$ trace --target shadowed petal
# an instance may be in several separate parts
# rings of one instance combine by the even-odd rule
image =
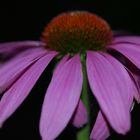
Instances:
[[[21,54],[21,56],[18,56],[7,63],[1,67],[0,72],[0,93],[1,93],[8,88],[28,67],[36,61],[43,55],[48,51],[45,51],[39,48],[40,49],[34,49],[34,52],[33,50],[29,52],[28,50],[28,55],[26,51],[26,56],[23,56],[25,55],[25,51],[24,54]]]
[[[91,133],[90,138],[92,140],[106,140],[106,138],[108,138],[110,134],[110,132],[106,121],[101,112],[101,110],[98,114],[97,118]]]
[[[15,111],[24,100],[27,96],[40,76],[48,64],[51,60],[51,59],[57,54],[53,52],[53,53],[48,54],[44,56],[41,58],[26,71],[12,86],[3,96],[0,102],[0,125],[2,125],[5,120]]]
[[[32,48],[40,47],[46,45],[42,42],[38,41],[22,41],[18,42],[19,41],[15,42],[5,43],[0,43],[0,54],[4,54],[2,53],[7,54],[15,53],[15,51],[19,51],[27,49]]]
[[[132,90],[131,95],[132,93],[134,97],[138,104],[139,102],[140,104],[140,87],[138,82],[139,78],[138,76],[134,74],[129,71],[129,74],[132,80]]]
[[[132,73],[131,73],[136,83],[139,93],[140,93],[140,75]]]
[[[62,66],[65,64],[69,57],[69,55],[65,55],[57,65],[54,71],[53,75],[58,73]]]
[[[118,72],[114,67],[114,65],[113,65],[103,56],[97,52],[93,52],[89,51],[87,53],[87,72],[90,86],[94,95],[96,98],[101,108],[107,119],[113,128],[119,133],[125,134],[130,128],[130,112],[129,114],[130,109],[127,105],[126,101],[124,99],[124,95],[128,94],[128,87],[124,87],[127,85],[124,82],[124,80],[122,81],[123,77],[125,79],[126,78],[120,67],[120,65],[117,65],[118,69],[120,68],[120,70]]]
[[[79,55],[76,55],[64,64],[58,71],[53,77],[49,86],[44,100],[43,107],[41,115],[40,124],[40,132],[43,140],[54,140],[63,130],[66,126],[70,120],[77,106],[80,96],[82,88],[82,79],[83,81],[82,74],[82,69]]]
[[[133,77],[135,80],[139,93],[140,95],[140,75],[133,74]]]
[[[114,37],[113,39],[113,43],[130,43],[140,45],[140,37],[136,36],[117,36],[119,37]]]
[[[121,43],[123,44],[119,44],[109,45],[108,48],[114,49],[122,54],[126,57],[134,64],[139,68],[140,68],[140,45],[133,44]]]
[[[72,123],[75,127],[79,127],[78,128],[83,126],[84,125],[88,122],[88,115],[85,107],[82,101],[80,100],[77,107],[73,117],[72,119]]]

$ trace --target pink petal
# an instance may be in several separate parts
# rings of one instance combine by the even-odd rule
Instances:
[[[43,42],[37,41],[22,41],[18,42],[19,41],[15,42],[5,43],[0,43],[0,54],[4,54],[2,53],[6,54],[13,53],[16,51],[24,50],[27,49],[32,48],[41,47],[45,45]]]
[[[139,92],[140,94],[140,75],[133,74],[134,80],[135,78],[136,84]]]
[[[130,94],[125,95],[124,93],[124,100],[125,100],[127,104],[126,104],[129,108],[131,112],[134,105],[133,99],[135,98],[138,103],[140,103],[140,95],[137,87],[137,83],[136,83],[134,78],[134,74],[132,74],[127,68],[127,71],[125,70],[123,66],[121,66],[120,61],[119,63],[116,59],[109,55],[104,53],[103,55],[110,61],[117,71],[121,71],[119,70],[121,69],[125,76],[123,77],[122,81],[123,81],[125,77],[125,79],[124,83],[126,83],[126,87],[129,87],[128,92]],[[120,65],[120,67],[115,67],[118,65]]]
[[[135,85],[134,84],[134,83],[131,78],[129,74],[122,64],[117,60],[110,55],[106,54],[107,53],[102,53],[112,65],[118,73],[118,76],[121,71],[122,75],[123,76],[120,76],[121,81],[124,82],[125,85],[122,86],[122,90],[124,87],[128,87],[126,88],[128,89],[126,93],[126,90],[122,91],[126,94],[122,94],[124,95],[124,99],[126,103],[127,108],[128,107],[128,105],[130,110],[133,100],[133,96],[134,98],[135,94],[138,94],[138,92]]]
[[[124,96],[129,94],[128,91],[129,87],[126,87],[126,83],[128,82],[122,79],[127,79],[126,75],[122,68],[121,69],[122,65],[118,65],[121,63],[117,63],[115,62],[117,68],[119,69],[116,70],[114,65],[109,62],[106,58],[97,52],[93,52],[89,51],[87,54],[87,72],[90,86],[94,95],[96,98],[101,108],[107,119],[113,128],[119,133],[125,134],[130,128],[130,115],[129,110],[130,112],[130,107],[127,106],[128,102],[125,101]]]
[[[72,119],[72,123],[74,126],[80,128],[78,127],[83,127],[83,125],[85,125],[88,121],[88,115],[85,107],[82,101],[80,100],[76,109],[75,114],[74,112],[74,117]]]
[[[63,130],[69,122],[77,106],[80,96],[82,88],[82,79],[83,81],[82,74],[82,69],[79,55],[76,55],[64,64],[53,77],[51,82],[49,86],[44,100],[43,107],[41,115],[40,124],[40,132],[43,140],[52,140],[56,138]]]
[[[105,119],[101,112],[101,110],[98,114],[97,118],[91,133],[90,138],[92,140],[106,140],[110,135],[110,133],[109,128]]]
[[[28,95],[36,82],[44,70],[52,59],[52,58],[57,54],[53,52],[51,53],[46,55],[41,58],[26,71],[12,86],[3,96],[0,102],[0,125],[2,125],[5,120],[16,110]]]
[[[140,77],[134,74],[129,71],[130,76],[132,80],[132,90],[131,95],[132,93],[134,97],[138,104],[139,102],[140,104],[140,88],[139,81],[140,79],[138,78]]]
[[[130,43],[140,45],[140,37],[138,36],[117,36],[119,37],[114,37],[113,39],[113,43]]]
[[[115,50],[119,52],[129,59],[129,60],[139,68],[140,68],[140,45],[132,44],[124,43],[120,43],[122,44],[116,44],[108,46],[108,48],[114,49]]]
[[[57,65],[55,69],[53,74],[57,74],[63,65],[65,64],[69,57],[69,55],[67,55],[62,58],[62,59]]]
[[[32,50],[31,49],[30,54],[28,50],[28,55],[26,51],[26,56],[23,55],[25,55],[25,51],[24,53],[20,55],[8,62],[3,65],[0,70],[0,93],[1,93],[9,87],[10,87],[13,82],[25,71],[28,67],[36,61],[43,55],[48,52],[43,50],[39,48],[37,49]]]

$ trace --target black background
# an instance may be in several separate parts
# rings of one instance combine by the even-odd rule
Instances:
[[[122,30],[130,32],[136,35],[140,35],[140,11],[139,2],[135,0],[131,1],[125,0],[56,0],[36,1],[9,1],[11,0],[0,3],[0,42],[14,41],[19,40],[38,40],[42,31],[51,18],[57,15],[62,12],[70,10],[87,10],[95,13],[99,15],[108,21],[113,30]],[[3,127],[0,131],[0,140],[7,140],[11,139],[16,140],[41,140],[38,128],[40,112],[43,99],[46,88],[46,85],[48,85],[50,78],[49,78],[51,74],[49,69],[46,69],[48,74],[44,74],[40,79],[40,81],[47,81],[45,82],[38,82],[27,99],[25,101],[19,108],[12,116],[11,118],[7,120]],[[132,114],[132,130],[126,136],[122,136],[117,134],[113,134],[108,140],[138,140],[140,136],[140,106],[136,104]],[[68,140],[68,139],[61,135],[61,139]],[[71,136],[70,140],[75,140]],[[69,128],[68,131],[72,131]],[[63,135],[69,135],[64,133]]]

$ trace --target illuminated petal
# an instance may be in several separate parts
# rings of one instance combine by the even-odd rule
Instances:
[[[43,50],[39,48],[40,49],[35,49],[34,51],[30,51],[30,53],[28,52],[29,53],[28,55],[26,51],[26,56],[25,53],[18,56],[5,64],[4,63],[0,70],[0,93],[1,93],[5,90],[10,87],[13,82],[26,70],[29,66],[39,59],[39,57],[40,57],[46,53],[46,51],[43,51]]]
[[[126,76],[124,71],[122,71],[122,65],[119,65],[119,63],[117,63],[116,67],[118,67],[117,71],[114,67],[114,65],[109,62],[105,57],[97,52],[93,52],[89,51],[87,54],[87,72],[90,86],[94,95],[96,98],[101,108],[107,119],[113,128],[119,133],[125,134],[130,128],[130,114],[129,112],[130,108],[127,104],[124,99],[124,95],[128,94],[128,87],[126,87],[126,84],[123,79],[127,79],[129,77],[124,77]],[[121,70],[118,71],[118,68],[119,69]]]
[[[108,46],[108,48],[114,49],[115,50],[119,52],[129,59],[131,62],[139,68],[140,68],[140,45],[125,43],[119,43],[121,44],[116,44]]]
[[[47,55],[46,55],[38,60],[38,61],[28,68],[28,69],[9,89],[3,96],[0,102],[0,124],[2,127],[3,122],[16,110],[28,95],[36,82],[40,76],[51,60],[56,54],[57,53],[51,53]]]
[[[63,130],[69,122],[78,104],[79,99],[81,94],[82,86],[82,79],[83,81],[82,74],[82,69],[79,55],[76,55],[64,64],[58,71],[52,78],[52,80],[49,86],[44,100],[42,112],[40,122],[40,132],[43,140],[52,140],[56,138]]]

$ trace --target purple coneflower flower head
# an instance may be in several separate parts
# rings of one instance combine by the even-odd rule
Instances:
[[[73,12],[69,12],[59,15],[50,22],[45,29],[42,35],[41,41],[26,41],[7,43],[1,43],[0,46],[1,61],[0,70],[0,93],[3,94],[0,103],[0,125],[2,126],[6,119],[10,117],[21,104],[28,95],[41,75],[52,59],[58,59],[54,69],[52,78],[46,92],[42,108],[40,122],[40,133],[43,140],[53,140],[58,137],[68,124],[71,123],[77,127],[84,127],[88,122],[90,117],[90,106],[87,96],[89,96],[88,87],[89,86],[92,92],[92,96],[95,97],[100,108],[94,125],[90,132],[89,139],[104,140],[110,135],[110,128],[120,134],[125,134],[130,130],[131,124],[131,112],[134,101],[140,102],[139,88],[139,73],[135,73],[127,62],[132,64],[139,72],[140,64],[140,37],[134,36],[114,35],[109,26],[103,19],[91,13],[83,11],[75,11]],[[91,110],[95,110],[93,106]]]

